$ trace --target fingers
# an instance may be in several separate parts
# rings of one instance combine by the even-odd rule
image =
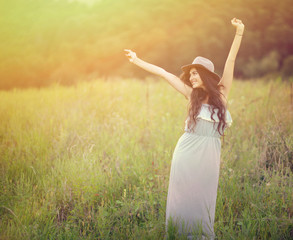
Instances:
[[[131,57],[131,50],[125,49],[124,50],[126,53],[125,54],[128,58]]]
[[[123,50],[129,53],[132,53],[132,51],[128,49],[125,49]]]
[[[128,49],[124,49],[125,53],[126,51],[125,56],[127,56],[127,57],[131,63],[132,62],[134,61],[134,58],[136,58],[136,53]]]
[[[231,21],[231,23],[240,24],[242,24],[242,21],[241,20],[234,17]]]
[[[135,52],[132,52],[132,51],[128,49],[124,49],[125,52],[128,52],[124,55],[129,56],[130,56]]]
[[[124,49],[125,52],[128,52],[124,54],[128,57],[131,57],[131,53],[132,51],[128,49]]]

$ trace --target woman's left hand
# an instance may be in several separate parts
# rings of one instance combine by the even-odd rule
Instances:
[[[233,18],[231,21],[232,25],[237,28],[236,29],[236,30],[238,34],[242,34],[244,31],[245,26],[244,25],[240,19]]]

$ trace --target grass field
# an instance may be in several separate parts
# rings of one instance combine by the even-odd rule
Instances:
[[[0,92],[0,239],[163,239],[165,232],[165,212],[169,174],[173,150],[179,138],[182,134],[187,110],[187,100],[162,80],[148,79],[144,82],[131,79],[109,81],[98,80],[69,87],[53,86],[46,89],[31,89]],[[222,142],[221,166],[215,220],[215,232],[218,239],[293,239],[293,198],[292,194],[293,172],[293,124],[292,85],[276,80],[235,81],[229,98],[229,110],[233,119],[233,123]]]

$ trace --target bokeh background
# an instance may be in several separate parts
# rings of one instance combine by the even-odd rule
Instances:
[[[233,17],[239,18],[244,22],[246,29],[238,56],[235,72],[235,76],[242,79],[255,78],[265,76],[269,78],[279,75],[287,81],[293,74],[293,9],[291,0],[180,0],[139,0],[70,0],[13,0],[7,1],[1,0],[0,5],[1,12],[0,25],[0,89],[48,86],[56,82],[61,84],[70,85],[82,80],[90,80],[96,78],[131,77],[145,78],[148,73],[135,68],[128,62],[124,55],[123,48],[135,50],[140,58],[160,66],[179,76],[181,66],[191,62],[198,54],[212,59],[216,67],[216,72],[221,74],[235,31],[230,22]]]
[[[139,0],[70,0],[0,0],[0,240],[77,239],[100,240],[165,239],[165,212],[170,170],[173,152],[178,140],[184,131],[184,122],[187,116],[187,100],[164,81],[130,63],[123,52],[125,48],[134,50],[142,59],[162,67],[176,75],[180,75],[182,65],[192,62],[198,54],[213,59],[217,71],[220,75],[236,32],[230,22],[233,17],[241,18],[246,27],[236,63],[235,78],[229,97],[228,107],[234,122],[222,140],[221,162],[215,220],[215,233],[218,239],[293,240],[293,80],[293,20],[292,0]],[[180,239],[174,229],[168,228],[169,239]]]

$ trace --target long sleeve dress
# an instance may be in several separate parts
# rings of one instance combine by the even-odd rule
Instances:
[[[168,223],[178,227],[179,234],[184,233],[191,235],[198,234],[205,239],[214,239],[214,222],[218,182],[219,176],[221,145],[220,135],[217,130],[219,120],[217,116],[217,110],[213,117],[216,123],[211,119],[211,106],[207,104],[203,104],[197,118],[197,122],[193,132],[188,127],[188,119],[186,120],[185,131],[178,141],[174,151],[171,166],[168,191],[166,211],[166,232],[168,228]],[[229,127],[232,123],[232,119],[228,110],[226,110],[226,122]]]

